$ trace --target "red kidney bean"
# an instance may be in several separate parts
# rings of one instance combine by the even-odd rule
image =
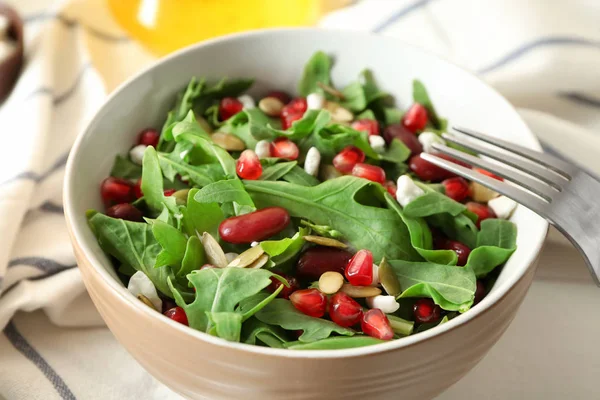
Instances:
[[[282,231],[290,223],[290,215],[284,208],[278,207],[269,207],[250,213],[226,219],[219,225],[219,233],[222,240],[232,243],[250,243],[254,241],[260,241],[270,237]]]
[[[312,247],[305,251],[298,260],[296,274],[299,279],[306,280],[318,280],[323,273],[329,271],[334,271],[343,274],[348,263],[353,256],[352,253],[342,249],[338,249],[330,247]]]
[[[402,124],[398,123],[396,124],[392,124],[385,128],[383,135],[385,140],[389,143],[395,138],[399,139],[401,141],[410,149],[412,154],[418,154],[422,152],[422,146],[415,134],[406,129]]]
[[[106,210],[106,215],[110,217],[120,219],[137,222],[143,222],[143,213],[138,209],[132,205],[128,203],[123,203],[112,206]]]

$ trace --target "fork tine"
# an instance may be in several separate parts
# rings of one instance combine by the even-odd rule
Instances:
[[[528,159],[532,161],[537,162],[563,176],[568,179],[570,179],[576,171],[575,171],[574,167],[555,157],[526,148],[507,141],[486,135],[470,129],[458,126],[453,126],[453,129],[459,132],[512,152]]]
[[[436,165],[446,169],[458,175],[486,186],[497,192],[502,194],[510,198],[541,215],[546,218],[546,209],[549,203],[539,198],[535,195],[531,194],[518,187],[510,185],[504,182],[488,176],[471,169],[438,157],[432,154],[425,153],[421,153],[422,158]]]
[[[496,150],[480,144],[475,141],[443,132],[442,137],[447,141],[453,143],[487,156],[522,171],[525,171],[529,174],[549,184],[558,190],[569,181],[564,176],[546,168],[537,163],[512,155],[512,153],[502,153]]]
[[[546,184],[521,173],[507,168],[499,164],[492,163],[489,161],[440,144],[434,144],[432,148],[472,165],[482,168],[513,182],[533,192],[548,201],[551,201],[558,191],[550,187]]]

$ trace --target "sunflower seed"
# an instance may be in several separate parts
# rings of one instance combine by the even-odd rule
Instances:
[[[259,258],[246,268],[251,269],[258,269],[262,267],[268,262],[269,258],[270,257],[266,254],[262,254]]]
[[[205,231],[200,239],[202,243],[205,250],[208,263],[220,268],[227,267],[227,260],[224,252],[221,247],[211,234]]]
[[[271,117],[275,117],[280,115],[282,110],[284,106],[283,102],[277,98],[273,97],[266,97],[261,99],[258,105],[259,109],[267,115]]]
[[[349,296],[355,298],[363,298],[376,296],[381,294],[381,290],[379,288],[370,286],[354,286],[350,284],[343,284],[341,291],[345,293]]]
[[[138,294],[137,298],[145,304],[156,311],[158,311],[151,301],[145,296],[142,294]]]
[[[241,139],[236,136],[232,134],[220,132],[216,132],[211,135],[212,141],[219,146],[228,151],[242,151],[246,149],[245,143]]]
[[[333,294],[338,292],[344,283],[344,278],[339,272],[333,271],[327,271],[321,275],[318,282],[320,291],[325,294]]]
[[[341,248],[343,248],[341,249],[349,247],[344,243],[334,239],[319,236],[311,235],[307,235],[302,237],[305,239],[303,240],[320,245],[330,247]]]
[[[255,246],[245,251],[238,256],[230,262],[227,266],[229,267],[244,268],[249,266],[252,264],[264,254],[264,251],[261,246]]]

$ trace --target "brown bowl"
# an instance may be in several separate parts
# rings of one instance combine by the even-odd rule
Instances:
[[[23,63],[24,44],[23,33],[23,22],[19,15],[14,9],[3,3],[0,3],[0,14],[5,15],[11,23],[8,30],[8,37],[15,41],[17,46],[15,51],[5,60],[0,63],[0,101],[2,101],[10,92],[17,79]]]

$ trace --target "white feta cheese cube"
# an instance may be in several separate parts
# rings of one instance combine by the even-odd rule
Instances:
[[[256,104],[254,99],[250,96],[245,94],[238,97],[238,99],[243,105],[243,109],[251,109],[256,108]]]
[[[393,313],[399,309],[400,305],[396,300],[394,296],[388,295],[378,295],[371,297],[367,297],[366,300],[368,307],[372,309],[376,308],[380,309],[383,313],[388,314]]]
[[[373,278],[372,282],[370,286],[378,286],[380,282],[378,270],[379,269],[378,265],[374,264],[373,265]]]
[[[431,132],[422,132],[418,137],[418,139],[426,153],[431,153],[435,151],[432,145],[436,143],[444,145],[445,141],[441,137],[435,133]]]
[[[384,138],[378,135],[369,135],[368,139],[371,147],[375,152],[380,153],[384,153],[386,149],[385,146],[385,142]]]
[[[321,157],[319,150],[315,147],[311,147],[308,151],[304,163],[304,170],[309,174],[315,176],[318,174]]]
[[[398,178],[397,182],[397,186],[396,197],[399,204],[404,207],[416,198],[425,194],[424,190],[417,186],[414,182],[409,175],[403,175]]]
[[[252,242],[251,242],[250,246],[253,247],[257,247],[255,246],[259,245],[259,242],[255,241],[254,241]]]
[[[141,295],[145,296],[150,301],[157,311],[162,312],[162,301],[158,295],[157,291],[154,285],[150,279],[141,271],[137,271],[130,279],[127,288],[133,295],[137,297]]]
[[[489,200],[488,205],[494,212],[498,218],[503,219],[509,219],[517,205],[515,201],[505,196],[500,196],[493,199]]]
[[[270,157],[270,142],[266,140],[262,140],[258,141],[255,147],[255,152],[259,159]]]
[[[131,161],[136,164],[141,165],[142,165],[143,158],[144,154],[145,151],[148,146],[141,144],[137,145],[131,149],[129,153]]]
[[[325,104],[325,98],[322,94],[316,93],[312,93],[307,96],[307,109],[312,110],[322,110]]]

